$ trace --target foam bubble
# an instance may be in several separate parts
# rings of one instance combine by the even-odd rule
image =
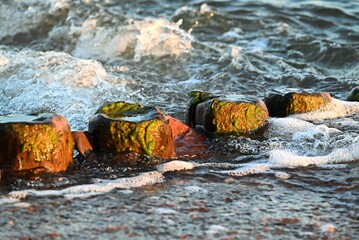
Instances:
[[[297,155],[287,150],[273,150],[269,152],[269,163],[273,164],[274,167],[301,167],[311,165],[335,164],[338,163],[345,163],[359,160],[359,143],[355,143],[345,148],[340,148],[336,149],[328,155],[322,156],[316,156],[312,157],[304,156]]]
[[[176,161],[172,161],[162,164],[158,165],[157,168],[159,172],[163,173],[171,171],[175,171],[192,170],[195,166],[195,164],[190,162],[175,160]]]
[[[290,178],[290,175],[288,173],[282,172],[277,171],[276,173],[275,171],[275,176],[280,179],[286,179]]]
[[[262,163],[258,163],[254,164],[239,164],[240,167],[237,168],[233,170],[217,171],[212,171],[215,172],[228,175],[233,176],[239,177],[244,176],[256,174],[268,172],[270,169],[270,165],[265,163],[261,164]]]
[[[324,233],[328,233],[335,232],[336,230],[336,226],[334,224],[328,223],[323,225],[320,227],[321,232]]]

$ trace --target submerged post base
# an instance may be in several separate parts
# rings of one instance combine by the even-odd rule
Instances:
[[[66,170],[73,161],[73,154],[74,142],[72,137],[70,128],[65,118],[56,114],[42,114],[40,115],[12,115],[0,117],[0,167],[7,171],[17,172],[30,170],[54,172],[58,172]]]

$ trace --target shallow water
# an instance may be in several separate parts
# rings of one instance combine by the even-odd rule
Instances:
[[[294,238],[317,239],[354,239],[359,233],[359,103],[351,103],[343,101],[351,88],[359,85],[359,1],[297,1],[283,0],[261,1],[132,1],[128,3],[114,0],[98,1],[39,0],[13,1],[2,0],[0,6],[0,114],[29,114],[43,112],[54,112],[66,116],[73,130],[86,130],[89,119],[103,103],[122,100],[155,106],[183,121],[188,91],[196,89],[218,93],[253,95],[261,98],[271,90],[308,89],[315,92],[326,91],[336,98],[324,111],[283,118],[270,118],[263,134],[252,136],[210,136],[206,141],[209,146],[207,155],[185,156],[167,163],[160,162],[156,165],[122,165],[112,161],[98,160],[91,163],[77,159],[77,163],[67,172],[33,179],[10,179],[0,183],[0,237],[6,239],[25,237],[36,238],[100,238],[186,238],[283,239]]]

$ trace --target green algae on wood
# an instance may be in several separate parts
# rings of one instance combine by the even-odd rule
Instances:
[[[133,152],[166,159],[174,157],[174,140],[172,136],[172,132],[166,116],[155,107],[143,107],[138,104],[134,104],[123,102],[116,102],[101,107],[96,115],[90,120],[89,127],[89,131],[93,137],[95,150],[106,152],[114,152],[118,153],[125,152]]]
[[[300,92],[290,92],[283,95],[279,94],[269,94],[264,100],[267,107],[269,111],[269,115],[272,117],[284,117],[289,115],[296,114],[306,113],[319,110],[325,107],[332,99],[329,93],[324,92],[320,93],[310,93],[302,91]]]
[[[103,105],[104,106],[100,107],[96,113],[103,113],[113,118],[124,116],[128,115],[132,115],[135,110],[141,109],[141,105],[133,103],[129,103],[124,101],[118,101],[120,102],[115,102]]]
[[[207,92],[199,91],[190,91],[188,94],[189,100],[188,100],[186,112],[185,117],[185,122],[188,126],[192,127],[196,127],[195,120],[196,116],[196,109],[197,105],[208,100],[215,98],[216,96],[211,93]]]
[[[39,115],[9,115],[0,117],[0,166],[10,171],[24,171],[37,169],[37,171],[45,170],[49,172],[57,172],[66,170],[73,160],[72,158],[74,143],[69,125],[64,117],[54,114],[43,114]]]
[[[227,95],[219,97],[212,97],[204,101],[197,104],[194,119],[195,125],[201,125],[205,130],[219,134],[236,134],[249,133],[253,132],[264,125],[268,117],[268,112],[266,107],[263,102],[259,99],[251,97],[233,94],[234,95]]]

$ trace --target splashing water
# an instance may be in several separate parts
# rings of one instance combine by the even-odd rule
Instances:
[[[79,40],[73,53],[75,57],[86,58],[90,58],[102,61],[107,61],[120,56],[131,56],[136,62],[140,61],[142,57],[147,56],[161,57],[170,55],[177,56],[189,51],[191,48],[191,36],[179,28],[180,22],[176,24],[170,22],[164,19],[149,19],[141,21],[134,21],[127,25],[109,28],[100,28],[96,27],[96,19],[92,19],[84,22]]]

